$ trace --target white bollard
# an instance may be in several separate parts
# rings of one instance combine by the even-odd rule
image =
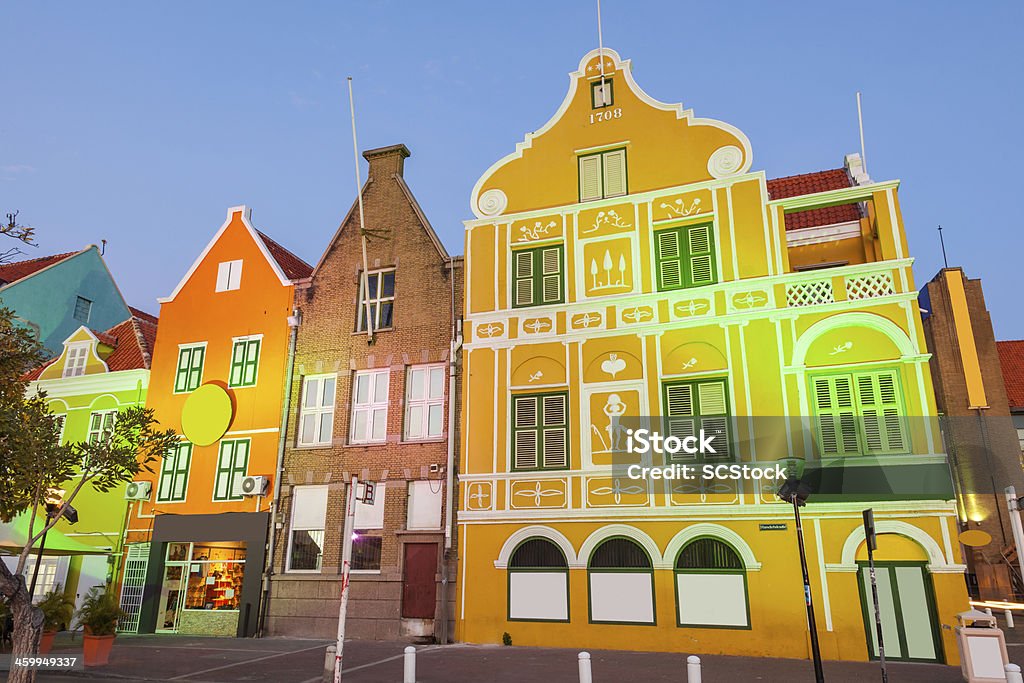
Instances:
[[[336,646],[332,644],[326,648],[323,675],[322,679],[323,683],[331,683],[334,679],[335,658],[336,652]]]
[[[985,608],[985,613],[989,616],[993,616],[993,612],[990,606]]]
[[[593,679],[592,680],[591,658],[589,653],[584,651],[579,653],[578,657],[579,675],[579,683],[592,683]]]
[[[1004,611],[1004,616],[1006,623],[1006,628],[1010,629],[1014,628],[1014,621],[1012,612],[1009,608]]]
[[[407,646],[404,651],[404,666],[403,683],[416,683],[416,648],[412,646]]]
[[[1020,666],[1011,663],[1005,665],[1005,676],[1007,683],[1024,683],[1024,676],[1022,676]]]
[[[687,683],[701,683],[701,661],[699,657],[695,655],[692,655],[687,658]]]

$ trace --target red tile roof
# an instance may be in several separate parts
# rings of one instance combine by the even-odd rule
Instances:
[[[767,180],[768,191],[770,199],[778,199],[852,187],[853,183],[845,169],[840,168]],[[786,215],[786,230],[829,225],[860,220],[861,215],[859,207],[855,203],[790,213]]]
[[[147,321],[151,323],[156,324],[158,321],[158,317],[135,307],[129,306],[129,309],[133,316]]]
[[[13,283],[78,253],[80,253],[76,251],[9,263],[0,265],[0,285]]]
[[[1024,340],[1014,340],[1010,341],[997,341],[997,347],[1003,375],[1005,386],[1011,409],[1024,409]]]
[[[101,343],[113,347],[113,351],[104,359],[110,372],[135,369],[149,369],[156,338],[157,324],[155,317],[138,311],[143,315],[135,315],[105,331],[91,330]],[[21,379],[31,381],[38,379],[45,368],[56,362],[59,356],[25,374]]]
[[[281,268],[287,278],[294,280],[309,277],[312,273],[313,267],[308,264],[265,234],[258,230],[257,233],[263,241],[271,255]]]

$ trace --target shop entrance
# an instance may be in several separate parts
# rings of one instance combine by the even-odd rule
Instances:
[[[942,662],[941,643],[937,626],[938,622],[932,585],[924,563],[906,562],[876,562],[876,579],[886,659],[902,661]],[[858,571],[861,602],[871,659],[878,659],[878,647],[868,564],[860,561]]]
[[[238,625],[239,609],[246,554],[245,544],[238,542],[216,542],[202,543],[174,542],[167,545],[156,627],[157,632],[215,635],[235,635]]]

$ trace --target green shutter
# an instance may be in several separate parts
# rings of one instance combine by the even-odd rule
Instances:
[[[543,396],[542,403],[543,437],[542,446],[543,468],[564,468],[568,466],[566,442],[567,436],[567,413],[566,406],[567,398],[565,394]]]
[[[664,385],[664,404],[666,428],[667,435],[683,439],[690,436],[697,436],[700,430],[704,430],[705,435],[712,436],[712,446],[716,452],[704,454],[710,458],[723,458],[729,456],[729,415],[728,394],[725,380],[708,380],[710,381],[669,383]],[[688,458],[693,457],[684,453],[678,453],[674,459]]]
[[[656,233],[656,265],[658,280],[658,289],[662,291],[678,289],[684,286],[682,260],[681,233],[680,229],[670,229]]]
[[[241,385],[242,381],[245,352],[245,343],[240,341],[236,341],[233,346],[231,364],[229,378],[229,386],[235,387]]]
[[[579,197],[581,202],[594,200],[602,198],[602,180],[601,159],[600,155],[592,155],[579,158]]]
[[[199,387],[201,380],[205,354],[205,347],[200,346],[192,349],[187,382],[187,391],[193,391]]]
[[[187,348],[181,348],[179,352],[177,367],[175,378],[174,389],[175,392],[183,392],[187,391],[189,376],[189,369],[191,361],[191,349]]]
[[[902,414],[897,380],[893,372],[879,372],[856,374],[857,402],[862,419],[865,448],[865,453],[872,454],[898,453],[905,451],[905,441]]]
[[[697,386],[698,392],[698,412],[701,417],[700,428],[704,431],[706,436],[713,436],[712,445],[715,454],[706,454],[710,457],[727,457],[729,453],[729,412],[726,385],[724,381],[700,382]]]
[[[512,401],[512,464],[514,470],[543,469],[563,469],[569,466],[567,440],[568,423],[567,394],[558,394],[515,396]]]
[[[688,252],[687,273],[688,271],[687,286],[698,286],[715,283],[715,270],[712,231],[709,225],[688,228],[687,232]]]
[[[532,469],[537,467],[539,455],[538,430],[538,415],[539,399],[535,396],[518,396],[513,398],[513,465],[515,469]]]
[[[552,247],[539,250],[542,283],[541,288],[541,299],[545,304],[552,303],[558,303],[562,301],[561,287],[562,283],[561,264],[561,247]]]
[[[662,291],[713,284],[717,279],[713,231],[710,224],[685,228],[681,227],[662,230],[655,234],[655,256],[658,281],[658,289]]]
[[[563,280],[564,276],[563,259],[563,246],[557,245],[531,249],[517,250],[513,255],[514,278],[513,283],[513,307],[522,307],[545,304],[555,304],[564,302]]]
[[[533,305],[534,279],[533,281],[534,270],[533,266],[534,260],[533,252],[529,250],[515,252],[514,258],[515,280],[514,307]]]

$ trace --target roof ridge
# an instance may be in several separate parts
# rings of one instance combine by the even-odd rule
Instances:
[[[132,328],[135,335],[136,343],[138,344],[145,368],[149,370],[151,361],[151,354],[145,341],[145,339],[139,326],[140,318],[133,316],[130,320],[132,324]]]
[[[79,253],[82,250],[76,250],[74,251],[67,252],[45,255],[47,256],[41,256],[29,259],[24,259],[17,261],[13,261],[1,264],[0,267],[7,266],[18,265],[48,259],[66,257]]]

